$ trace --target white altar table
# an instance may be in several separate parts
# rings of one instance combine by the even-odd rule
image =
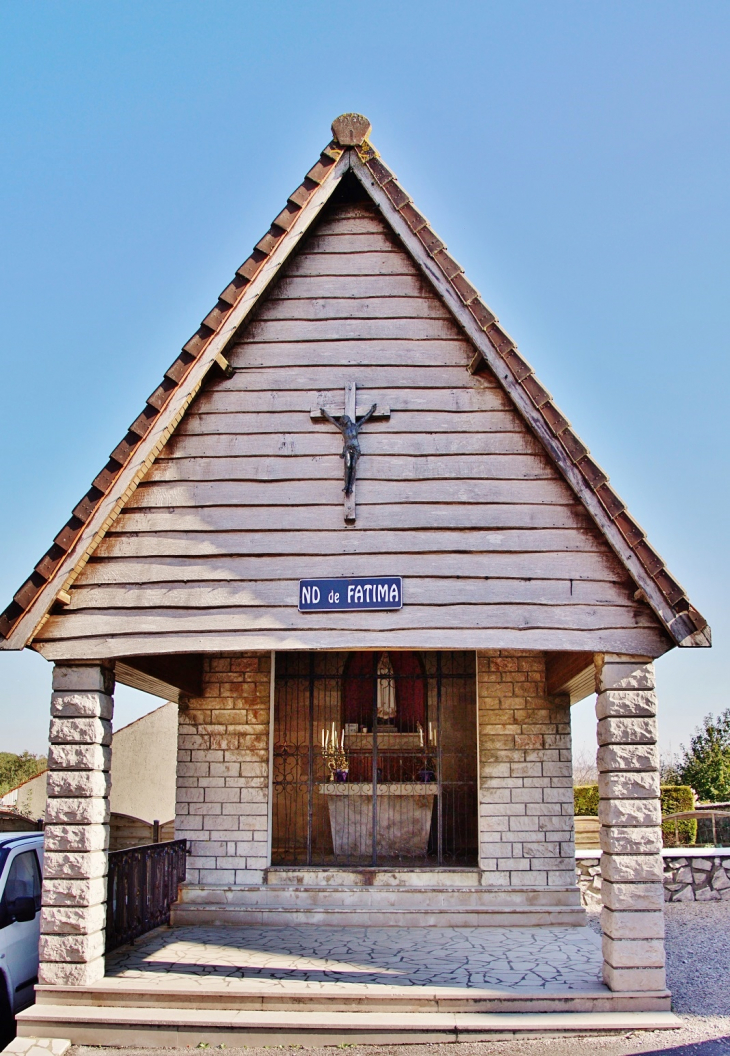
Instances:
[[[425,782],[384,782],[377,785],[377,825],[376,846],[378,855],[404,857],[424,857],[427,851],[433,809],[437,788]],[[334,852],[336,856],[367,857],[372,853],[373,800],[373,783],[355,782],[330,782],[318,784],[318,791],[327,797]]]

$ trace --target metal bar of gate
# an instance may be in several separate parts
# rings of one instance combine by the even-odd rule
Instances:
[[[378,654],[373,652],[373,664],[375,675],[373,682],[372,720],[373,739],[372,746],[372,839],[371,862],[373,866],[377,866],[377,835],[378,813],[378,721],[377,707],[378,687]]]
[[[442,737],[441,722],[442,688],[442,652],[437,652],[436,657],[436,668],[437,672],[436,689],[436,703],[437,707],[436,720],[436,757],[437,771],[436,775],[437,785],[437,861],[439,865],[443,865],[443,803],[442,780]]]
[[[313,860],[312,853],[314,794],[314,712],[315,690],[315,654],[310,651],[309,660],[309,690],[308,739],[308,817],[307,840],[307,865],[311,865]]]

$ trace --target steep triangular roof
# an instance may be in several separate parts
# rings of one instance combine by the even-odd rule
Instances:
[[[172,434],[211,370],[228,370],[225,349],[349,171],[358,180],[476,349],[470,371],[490,370],[496,375],[515,407],[575,493],[637,586],[637,596],[647,602],[676,644],[686,646],[710,645],[709,628],[649,542],[577,435],[483,300],[368,141],[370,123],[360,115],[346,114],[333,122],[333,139],[221,295],[217,303],[182,350],[111,457],[48,550],[0,618],[0,649],[19,649],[31,643],[55,603],[68,601],[67,591]]]

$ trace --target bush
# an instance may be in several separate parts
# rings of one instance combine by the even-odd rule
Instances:
[[[0,796],[4,794],[24,781],[30,779],[47,768],[47,758],[24,751],[21,755],[5,752],[0,752]]]
[[[661,810],[663,815],[692,811],[694,807],[694,795],[691,787],[684,785],[663,785],[660,790],[661,798]],[[579,816],[598,816],[599,794],[597,785],[574,786],[574,815]],[[696,842],[697,832],[697,819],[688,819],[678,822],[679,844],[692,844]],[[665,846],[677,846],[674,823],[670,822],[662,826]]]
[[[676,767],[683,783],[691,786],[703,802],[721,802],[730,799],[730,707],[716,718],[711,715],[705,717],[702,727],[697,728],[688,748],[682,746],[682,759]]]
[[[662,815],[667,815],[694,810],[694,796],[693,789],[687,785],[662,785],[661,790],[661,805]],[[662,827],[664,845],[668,847],[696,843],[697,835],[697,819],[688,819],[677,822],[677,831],[673,822],[664,823]]]
[[[598,816],[599,794],[597,785],[574,786],[574,814],[577,816]]]

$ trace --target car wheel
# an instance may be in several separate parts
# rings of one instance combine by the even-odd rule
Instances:
[[[3,1047],[16,1037],[16,1023],[7,991],[6,980],[0,972],[0,1047]]]

